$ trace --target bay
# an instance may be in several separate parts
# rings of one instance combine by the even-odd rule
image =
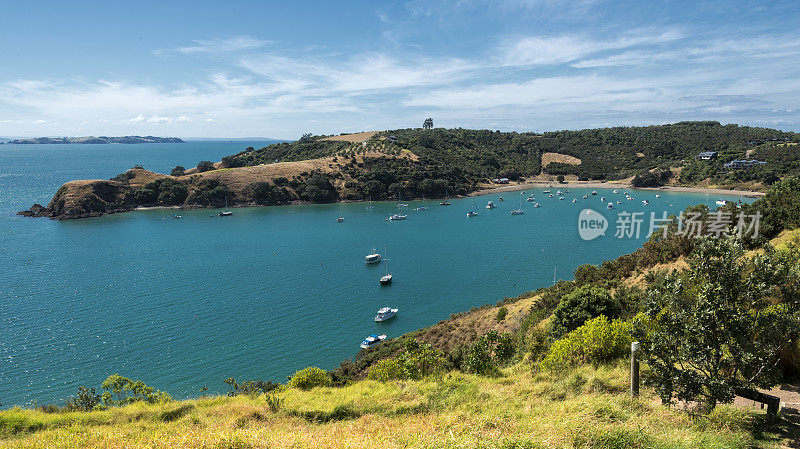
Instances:
[[[0,358],[0,401],[3,407],[28,403],[61,403],[81,385],[97,387],[110,373],[138,379],[180,398],[197,396],[204,385],[214,394],[225,390],[224,378],[284,380],[296,370],[313,364],[328,370],[355,354],[363,336],[382,332],[391,337],[438,322],[455,313],[552,284],[554,279],[572,279],[572,270],[583,263],[598,263],[635,250],[648,234],[649,213],[676,213],[689,205],[736,197],[710,197],[700,194],[628,190],[636,199],[630,202],[608,189],[597,189],[598,195],[582,199],[591,189],[573,188],[562,202],[539,189],[452,200],[449,207],[428,200],[428,211],[412,211],[423,202],[411,201],[406,209],[393,202],[376,202],[371,210],[359,203],[233,209],[233,217],[218,217],[215,210],[179,211],[183,219],[172,219],[173,210],[148,210],[81,220],[57,221],[17,217],[13,214],[35,202],[46,203],[62,183],[74,179],[107,179],[139,163],[149,170],[168,173],[174,165],[193,166],[200,160],[217,160],[258,142],[190,142],[186,144],[110,145],[0,145]],[[607,218],[612,229],[604,236],[588,242],[578,237],[577,214],[588,206]],[[640,238],[614,238],[613,229],[617,211],[646,213]],[[364,255],[387,248],[394,284],[382,288],[378,281],[386,264],[364,265]],[[400,309],[398,316],[387,323],[373,323],[375,310],[387,304]],[[406,221],[387,221],[386,217],[399,211],[409,214]],[[535,191],[541,209],[520,200]],[[512,216],[508,212],[522,203],[526,215]],[[622,200],[615,210],[604,209],[606,202]],[[467,219],[466,212],[474,206],[480,215]],[[496,202],[498,209],[485,210],[487,200]]]

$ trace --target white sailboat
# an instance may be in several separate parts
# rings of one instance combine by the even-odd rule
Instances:
[[[391,284],[393,278],[391,273],[389,272],[388,267],[389,260],[388,257],[385,259],[386,270],[386,274],[380,278],[380,284],[383,285],[387,285]],[[385,248],[385,254],[388,256],[388,244]]]

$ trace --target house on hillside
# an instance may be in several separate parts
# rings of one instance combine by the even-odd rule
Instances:
[[[749,159],[747,160],[734,160],[723,165],[725,166],[723,167],[736,169],[741,168],[748,168],[760,166],[766,164],[766,162]]]
[[[697,155],[697,159],[706,161],[714,159],[719,155],[716,151],[708,151],[706,152],[702,152]]]

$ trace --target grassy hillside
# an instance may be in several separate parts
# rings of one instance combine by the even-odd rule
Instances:
[[[751,432],[763,419],[763,414],[723,406],[707,417],[693,418],[683,412],[661,406],[649,391],[639,399],[629,398],[625,363],[614,366],[578,369],[566,376],[532,372],[524,363],[505,369],[498,377],[485,377],[454,372],[420,381],[379,382],[364,380],[342,388],[319,387],[308,391],[286,388],[272,395],[283,402],[277,410],[270,410],[266,396],[213,397],[155,405],[136,404],[104,411],[52,414],[29,410],[0,411],[0,447],[191,447],[246,448],[265,447],[364,448],[369,447],[392,448],[410,447],[431,448],[574,448],[591,447],[616,448],[740,448],[767,447],[778,438],[776,434]]]

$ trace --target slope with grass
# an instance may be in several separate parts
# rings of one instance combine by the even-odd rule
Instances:
[[[637,400],[627,396],[626,365],[597,368],[583,367],[566,376],[532,372],[522,363],[504,370],[498,377],[484,377],[454,372],[425,380],[382,383],[366,380],[341,388],[318,387],[307,391],[286,387],[268,396],[213,397],[155,405],[136,404],[104,411],[52,414],[31,410],[0,411],[0,447],[216,447],[220,448],[291,447],[335,448],[468,447],[501,448],[599,447],[612,448],[741,448],[766,447],[779,437],[771,434],[752,434],[750,430],[764,418],[762,414],[723,406],[707,417],[695,419],[684,413],[662,407],[649,391]]]

